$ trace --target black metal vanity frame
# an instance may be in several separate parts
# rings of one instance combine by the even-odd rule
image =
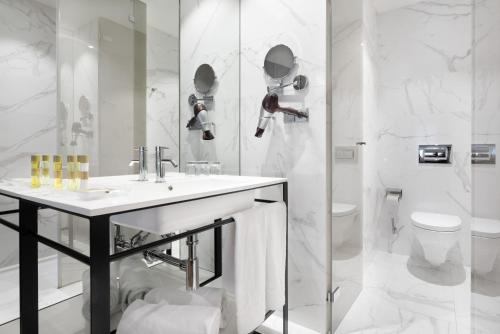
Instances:
[[[275,184],[237,191],[159,205],[95,216],[87,216],[34,202],[10,195],[0,194],[2,196],[10,197],[19,201],[19,210],[0,211],[0,224],[19,232],[19,268],[20,290],[20,334],[38,334],[39,330],[38,303],[38,246],[39,242],[79,261],[90,266],[91,298],[91,334],[105,334],[110,333],[110,292],[109,288],[110,270],[110,263],[124,258],[139,252],[185,238],[191,235],[214,229],[215,255],[214,276],[199,285],[205,285],[222,276],[222,255],[221,251],[222,237],[222,226],[236,221],[232,218],[220,219],[211,224],[117,253],[110,255],[110,217],[119,214],[166,206],[230,194],[282,185],[282,191],[283,201],[287,207],[286,240],[285,293],[285,304],[283,308],[283,333],[288,334],[288,181]],[[50,209],[88,219],[90,224],[90,257],[71,248],[42,236],[38,234],[38,209]],[[2,219],[1,216],[19,213],[19,226]],[[275,201],[256,199],[257,202],[271,203]]]

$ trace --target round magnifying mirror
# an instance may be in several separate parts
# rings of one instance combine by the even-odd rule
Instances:
[[[210,91],[214,84],[215,80],[215,73],[213,69],[210,65],[206,64],[201,64],[198,68],[195,73],[194,84],[197,91],[202,94],[206,94]]]
[[[280,44],[271,48],[266,55],[264,65],[265,72],[273,79],[282,79],[289,75],[291,71],[295,65],[295,57],[292,51],[287,45]]]

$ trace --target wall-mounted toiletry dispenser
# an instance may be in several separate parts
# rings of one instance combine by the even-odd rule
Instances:
[[[471,153],[472,164],[496,164],[496,144],[472,144]]]
[[[211,128],[214,124],[209,121],[207,104],[199,102],[201,101],[208,102],[213,102],[215,97],[207,95],[213,88],[216,80],[215,72],[211,66],[207,64],[200,65],[196,71],[194,80],[194,84],[196,91],[204,95],[199,99],[195,94],[191,94],[188,99],[188,103],[193,107],[194,116],[191,118],[186,127],[192,130],[202,130],[203,134],[202,136],[203,140],[211,140],[215,138]]]
[[[358,147],[356,146],[336,146],[335,149],[335,161],[338,162],[357,162],[358,158]]]
[[[451,155],[452,145],[420,145],[418,155],[419,163],[444,164],[451,164]]]

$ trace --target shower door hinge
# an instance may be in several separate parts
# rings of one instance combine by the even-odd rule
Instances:
[[[333,291],[329,291],[327,292],[326,301],[330,303],[334,303],[335,299],[335,296],[338,292],[340,288],[341,287],[336,287]]]

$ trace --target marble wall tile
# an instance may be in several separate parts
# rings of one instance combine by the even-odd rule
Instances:
[[[453,214],[460,216],[464,224],[461,235],[461,256],[467,265],[470,261],[470,209],[471,187],[470,152],[471,105],[471,20],[472,6],[468,4],[456,4],[452,1],[420,2],[376,14],[377,35],[376,74],[376,107],[372,108],[365,130],[365,136],[368,143],[366,147],[370,168],[366,170],[366,177],[369,181],[365,188],[365,199],[367,224],[373,224],[369,233],[377,233],[368,237],[378,241],[375,247],[403,254],[410,254],[412,239],[410,216],[416,210]],[[453,144],[453,160],[451,165],[445,166],[419,165],[417,161],[417,149],[419,144],[448,144]],[[385,187],[403,188],[403,197],[399,207],[398,234],[392,236],[390,218],[387,214],[385,198]]]
[[[326,275],[325,268],[326,240],[324,235],[326,218],[324,197],[325,191],[325,81],[325,2],[313,3],[295,0],[291,1],[270,0],[242,0],[241,5],[241,170],[242,175],[285,176],[289,181],[289,243],[289,286],[291,314],[290,320],[320,332],[324,332],[325,314],[323,310],[325,297]],[[297,108],[309,107],[310,117],[309,123],[284,123],[282,115],[276,115],[267,128],[262,138],[255,137],[261,103],[266,93],[266,78],[263,70],[264,58],[269,49],[278,44],[288,45],[297,57],[298,73],[306,75],[310,81],[306,94],[295,94],[293,88],[285,89],[283,94],[290,97],[280,99],[282,103]],[[310,313],[309,319],[299,316]],[[314,308],[314,312],[307,311]]]
[[[30,176],[29,157],[32,153],[54,153],[56,149],[56,67],[56,12],[54,8],[48,7],[36,1],[6,1],[0,1],[0,72],[2,76],[2,87],[0,94],[0,178],[26,177]],[[0,259],[0,267],[16,264],[18,260],[18,247],[16,239],[8,233],[0,233],[1,254]],[[0,201],[0,210],[11,208],[17,204],[2,197]],[[47,250],[44,246],[39,250],[46,255]],[[45,229],[44,224],[40,229]]]

